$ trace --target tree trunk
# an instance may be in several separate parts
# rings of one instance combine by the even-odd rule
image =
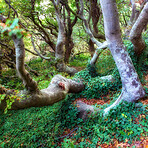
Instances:
[[[139,17],[139,15],[143,8],[146,2],[145,0],[143,1],[141,2],[143,3],[139,3],[140,5],[140,9],[139,11],[136,7],[136,2],[135,4],[136,0],[130,0],[132,5],[132,13],[130,18],[130,22],[129,20],[128,25],[125,31],[125,35],[128,37],[130,33],[132,27],[135,23],[136,22],[138,17]]]
[[[134,67],[130,57],[127,52],[124,46],[121,38],[121,34],[120,30],[118,14],[116,3],[116,1],[115,0],[109,1],[111,0],[102,0],[100,1],[103,13],[104,20],[105,32],[106,39],[108,43],[110,50],[115,61],[117,67],[119,71],[122,83],[122,92],[119,98],[109,107],[104,110],[105,113],[108,113],[111,108],[119,104],[121,100],[124,100],[128,102],[134,102],[143,97],[145,94],[144,90],[140,82],[137,74]]]
[[[91,40],[90,38],[88,43],[89,45],[89,51],[91,55],[92,58],[93,56],[95,51],[94,44]]]
[[[90,0],[90,11],[92,19],[93,27],[94,32],[96,33],[100,32],[98,30],[98,26],[97,25],[99,20],[100,14],[100,9],[98,5],[97,0]]]
[[[69,59],[73,48],[74,46],[74,44],[72,40],[71,35],[70,36],[66,36],[65,43],[65,58],[64,59],[65,63],[69,63]]]
[[[102,42],[102,45],[98,47],[93,56],[90,62],[90,65],[95,65],[100,54],[102,53],[103,49],[107,48],[108,44],[106,40],[103,44]],[[102,50],[99,52],[99,51],[101,48]]]
[[[90,65],[95,64],[100,54],[100,51],[98,50],[102,49],[99,47],[103,47],[103,49],[107,47],[107,42],[102,43],[95,39],[95,38],[89,27],[89,25],[85,17],[84,18],[84,14],[83,10],[84,12],[84,7],[83,0],[79,0],[80,2],[80,6],[81,6],[79,14],[81,19],[82,19],[86,29],[86,32],[89,36],[93,44],[96,44],[98,48],[96,50],[90,62]]]
[[[21,109],[25,108],[34,107],[46,106],[51,105],[65,98],[68,93],[77,93],[81,92],[84,88],[84,85],[82,81],[76,82],[75,80],[67,79],[60,75],[56,75],[51,81],[48,87],[49,88],[43,89],[37,92],[33,92],[29,94],[24,94],[22,95],[21,93],[17,95],[17,96],[17,99],[15,99],[11,107],[11,109]],[[11,94],[12,94],[16,95],[11,90],[7,90],[3,88],[3,91],[1,88],[0,91],[1,95],[3,93],[7,94],[11,96]],[[6,97],[0,104],[0,109],[5,109],[7,100],[10,98]]]
[[[31,77],[29,73],[25,70],[24,63],[25,54],[24,43],[22,38],[19,38],[15,35],[13,35],[12,38],[15,46],[16,58],[16,69],[19,76],[22,80],[24,85],[27,90],[27,91],[32,92],[37,92],[38,90],[37,84]]]
[[[2,72],[2,57],[3,57],[1,49],[0,50],[0,76]]]
[[[135,0],[130,0],[132,5],[132,13],[130,18],[129,25],[133,25],[136,17],[136,7]]]
[[[71,75],[74,75],[77,71],[76,69],[68,67],[65,63],[64,60],[64,51],[63,47],[65,42],[65,34],[64,25],[62,19],[61,20],[59,9],[58,10],[59,5],[59,1],[57,1],[57,3],[53,0],[52,1],[55,8],[56,18],[58,23],[59,29],[57,42],[56,47],[55,55],[57,63],[56,62],[56,67],[58,71],[62,72],[66,72]]]
[[[14,42],[16,53],[16,69],[20,78],[21,78],[25,87],[27,91],[24,91],[18,94],[15,93],[14,90],[8,90],[4,88],[0,87],[0,94],[6,94],[6,95],[5,99],[0,102],[0,109],[4,109],[7,105],[7,101],[8,99],[12,99],[14,96],[11,97],[11,94],[16,96],[16,98],[12,104],[11,110],[12,109],[21,109],[30,107],[45,106],[50,105],[63,99],[66,97],[67,93],[76,93],[80,92],[84,89],[84,85],[82,81],[78,80],[80,82],[78,82],[74,80],[67,79],[59,75],[57,75],[53,78],[48,87],[48,88],[41,90],[38,89],[37,83],[33,80],[29,74],[25,69],[24,64],[25,52],[24,43],[22,38],[18,38],[16,35],[12,35],[12,38]]]
[[[145,42],[142,38],[142,32],[145,28],[147,26],[148,20],[148,2],[147,2],[139,16],[137,20],[133,26],[130,33],[130,39],[134,46],[135,53],[139,56],[142,52],[145,47]]]

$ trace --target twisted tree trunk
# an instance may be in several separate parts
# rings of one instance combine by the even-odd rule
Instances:
[[[76,69],[69,67],[64,63],[64,51],[63,47],[65,42],[65,33],[63,21],[60,16],[60,13],[58,8],[60,3],[58,0],[57,2],[54,0],[52,0],[55,10],[57,22],[58,22],[59,29],[57,42],[56,47],[55,55],[57,62],[56,67],[58,71],[62,72],[66,72],[71,75],[74,75],[77,71]]]
[[[145,94],[144,90],[141,84],[139,79],[132,62],[130,57],[127,52],[124,46],[121,38],[121,34],[120,30],[118,14],[116,3],[116,1],[114,0],[102,0],[100,1],[103,13],[104,20],[105,32],[106,39],[108,43],[110,50],[115,61],[117,67],[119,71],[122,83],[122,92],[119,98],[109,107],[104,110],[105,114],[109,112],[110,109],[119,104],[121,100],[124,100],[130,102],[134,102],[143,97]]]
[[[24,85],[27,90],[27,91],[32,92],[38,92],[38,90],[37,83],[32,79],[30,75],[25,69],[24,64],[25,52],[24,43],[22,38],[19,38],[15,35],[13,35],[12,38],[15,46],[16,58],[16,69],[19,76],[22,80]]]
[[[9,90],[3,89],[3,91],[0,91],[1,94],[4,93],[9,95],[10,96],[12,95],[10,94],[17,95],[17,97],[12,104],[11,109],[22,109],[32,107],[38,107],[51,105],[61,100],[65,99],[66,95],[69,93],[77,93],[81,92],[84,88],[84,85],[82,81],[76,82],[78,81],[67,79],[60,75],[56,75],[52,80],[49,85],[46,89],[38,90],[38,92],[35,91],[30,93],[24,94],[15,94],[13,91]],[[6,97],[5,99],[1,101],[0,105],[0,109],[5,109],[7,103],[6,103],[9,98],[10,97]]]
[[[16,69],[19,76],[21,78],[26,89],[26,91],[21,92],[18,94],[15,93],[14,90],[8,90],[2,87],[0,87],[0,94],[6,94],[6,95],[5,99],[0,102],[0,109],[4,109],[7,105],[7,100],[12,99],[11,96],[12,95],[16,97],[15,98],[12,104],[11,109],[21,109],[30,107],[45,106],[50,105],[61,100],[65,98],[68,93],[76,93],[80,92],[84,89],[84,85],[82,81],[76,82],[78,81],[67,79],[65,78],[60,75],[56,75],[52,80],[49,85],[48,88],[41,90],[38,89],[37,83],[33,80],[29,74],[25,69],[24,64],[25,52],[24,43],[22,38],[19,38],[15,35],[13,35],[12,38],[14,42],[16,53]]]

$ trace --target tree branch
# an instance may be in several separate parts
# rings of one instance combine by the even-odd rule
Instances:
[[[148,2],[147,2],[139,16],[137,20],[133,26],[130,32],[130,39],[134,46],[134,49],[137,55],[140,55],[145,47],[145,42],[142,38],[142,33],[143,29],[147,26],[148,20]]]
[[[12,38],[15,46],[16,56],[16,69],[20,78],[22,79],[24,85],[29,92],[38,92],[38,88],[37,83],[33,80],[29,74],[25,69],[24,64],[25,52],[23,39],[22,38],[18,38],[16,35],[12,35]]]
[[[39,56],[43,59],[48,60],[52,59],[50,57],[46,57],[40,54],[39,52],[36,48],[34,42],[32,35],[31,38],[32,44],[34,49],[38,55]]]
[[[19,17],[17,12],[11,5],[7,0],[5,0],[6,4],[8,4],[11,9],[12,7],[12,9],[16,15],[18,17]]]

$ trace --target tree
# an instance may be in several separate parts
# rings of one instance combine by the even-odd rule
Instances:
[[[125,36],[129,36],[131,29],[135,23],[144,6],[147,1],[145,0],[137,0],[139,1],[135,0],[130,0],[130,1],[132,8],[132,12],[130,18],[130,19],[126,28],[125,34],[127,35]]]
[[[56,22],[55,11],[56,11],[54,6],[52,5],[52,1],[51,1],[47,4],[51,6],[50,11],[47,8],[41,1],[33,0],[31,0],[28,4],[27,0],[22,3],[22,1],[19,1],[22,5],[18,7],[17,5],[18,1],[16,2],[14,1],[9,2],[5,0],[6,4],[10,7],[8,8],[14,11],[15,16],[19,18],[20,20],[19,22],[22,28],[23,28],[27,31],[30,31],[35,38],[41,42],[43,42],[44,40],[45,45],[50,47],[50,51],[54,52],[57,63],[59,62],[59,58],[57,53],[57,49],[58,45],[56,45],[56,38],[58,37],[59,31],[59,25],[57,20]],[[63,16],[61,18],[63,22],[64,37],[63,42],[63,51],[65,47],[65,51],[60,53],[64,60],[63,61],[61,65],[61,69],[56,63],[55,68],[56,66],[57,70],[66,72],[72,75],[76,72],[77,72],[74,68],[70,68],[65,64],[69,62],[69,58],[74,45],[72,38],[72,34],[73,28],[77,21],[77,16],[74,17],[74,19],[71,19],[71,12],[69,7],[66,1],[60,1],[58,8],[60,11],[59,10],[59,15]],[[32,43],[35,51],[37,55],[46,60],[50,60],[50,58],[42,55],[42,51],[43,53],[45,51],[43,49],[40,54],[35,45],[36,44],[32,36]],[[44,5],[46,7],[45,10],[41,7],[40,6],[40,5]],[[42,45],[38,44],[39,48]]]
[[[102,0],[100,1],[103,13],[104,19],[105,34],[107,42],[113,57],[115,61],[117,67],[119,71],[122,83],[122,92],[118,99],[109,107],[104,110],[105,114],[106,113],[113,107],[119,104],[121,100],[124,100],[128,102],[134,102],[141,98],[142,97],[144,97],[145,93],[141,84],[130,57],[129,56],[123,44],[121,37],[121,35],[119,23],[118,13],[115,0],[109,1],[111,0]]]
[[[72,49],[68,44],[71,44],[72,43],[71,37],[72,30],[71,32],[68,33],[70,33],[69,36],[68,35],[66,38],[66,33],[64,27],[64,23],[62,19],[60,14],[60,10],[59,5],[60,7],[60,3],[59,1],[55,2],[54,0],[52,1],[55,9],[56,17],[58,23],[59,29],[57,41],[55,53],[56,61],[57,59],[56,67],[59,71],[63,71],[68,73],[72,75],[73,75],[77,72],[76,69],[68,67],[65,63],[64,60],[64,51],[63,46],[64,48],[64,43],[67,42],[67,54],[68,57],[66,57],[67,58],[69,58],[67,59],[66,62],[69,59],[70,54]],[[65,41],[65,40],[67,37],[67,41]],[[69,43],[68,40],[70,40],[71,40]],[[70,23],[69,25],[72,23],[68,22]],[[72,29],[72,25],[71,28]],[[69,39],[68,38],[69,37]]]
[[[14,91],[3,89],[1,86],[1,92],[11,95],[11,94],[17,95],[18,98],[14,100],[13,105],[12,103],[11,109],[16,109],[27,108],[33,106],[43,106],[52,104],[65,98],[67,93],[76,93],[82,91],[84,88],[84,84],[80,81],[78,82],[74,80],[67,79],[63,77],[60,75],[56,75],[52,80],[50,83],[49,87],[47,89],[39,90],[36,82],[32,79],[30,75],[25,69],[24,64],[24,60],[25,54],[23,38],[22,37],[20,38],[16,36],[18,35],[13,34],[12,37],[15,46],[16,54],[16,69],[18,73],[19,76],[23,82],[24,85],[26,89],[26,91],[22,93],[25,95],[24,99],[19,99],[20,96],[21,98],[21,94],[16,94],[12,92]],[[7,98],[7,97],[1,102],[0,107],[1,109],[5,108],[7,104],[6,105],[6,100],[10,98]]]
[[[136,101],[145,95],[145,93],[139,79],[130,57],[129,56],[123,44],[121,37],[121,33],[119,24],[119,20],[117,8],[115,0],[109,1],[111,0],[102,0],[100,1],[104,19],[104,25],[106,41],[103,44],[96,40],[91,30],[87,21],[84,16],[83,9],[84,11],[84,5],[82,0],[79,1],[80,7],[80,11],[77,17],[83,20],[85,28],[87,33],[90,37],[91,41],[98,46],[98,50],[104,48],[108,46],[111,52],[117,67],[120,74],[122,85],[122,90],[121,94],[117,100],[109,107],[104,110],[105,114],[109,112],[110,109],[117,105],[123,100],[129,102],[134,102]],[[33,106],[42,106],[52,104],[65,98],[67,93],[74,93],[81,92],[84,88],[84,83],[80,80],[73,80],[67,79],[59,75],[55,76],[50,83],[48,88],[41,90],[38,89],[37,83],[33,80],[29,74],[25,69],[24,65],[25,49],[22,35],[18,37],[14,30],[12,34],[11,32],[11,37],[14,43],[16,52],[16,69],[19,75],[22,80],[26,90],[26,91],[22,93],[26,95],[22,100],[15,99],[12,105],[12,109],[26,108]],[[52,0],[55,10],[58,24],[59,28],[58,37],[56,47],[56,56],[59,60],[58,67],[61,68],[65,67],[64,62],[63,49],[65,34],[64,26],[63,21],[61,17],[59,6],[59,1]],[[147,21],[146,12],[147,14],[147,2],[141,14],[139,19],[143,17],[142,21]],[[1,87],[0,91],[9,94],[14,94],[16,95],[13,91],[5,89]],[[92,60],[94,65],[99,54],[96,51]],[[6,103],[7,97],[2,102],[0,106],[2,108],[6,107]],[[21,97],[21,93],[16,96]],[[108,75],[104,78],[108,79]],[[141,29],[145,26],[142,25]],[[7,31],[9,33],[9,27]],[[84,107],[84,104],[81,105]],[[142,38],[138,38],[138,40]],[[88,106],[85,108],[89,108]],[[91,110],[93,110],[91,106]],[[136,46],[138,45],[133,44]]]

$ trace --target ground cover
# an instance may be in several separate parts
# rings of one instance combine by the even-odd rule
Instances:
[[[89,117],[85,122],[81,119],[77,118],[78,112],[75,103],[77,100],[81,100],[87,104],[96,106],[101,110],[107,106],[115,100],[120,93],[121,89],[120,79],[118,77],[118,73],[116,69],[112,70],[113,69],[113,65],[108,69],[104,70],[106,66],[105,61],[107,64],[109,57],[104,58],[104,60],[100,57],[101,62],[102,66],[96,70],[95,76],[91,76],[90,72],[88,71],[89,67],[85,69],[83,62],[86,63],[87,60],[88,62],[89,56],[77,56],[79,62],[74,63],[70,63],[71,66],[80,67],[82,63],[81,71],[74,77],[85,78],[86,88],[82,93],[76,94],[69,94],[66,99],[55,104],[51,106],[32,108],[22,110],[14,111],[8,111],[7,114],[3,114],[3,112],[0,112],[0,147],[62,147],[66,148],[71,147],[115,147],[148,147],[148,85],[148,78],[146,66],[143,64],[137,66],[138,72],[141,80],[146,92],[146,97],[139,101],[138,106],[134,103],[128,104],[125,102],[121,103],[117,108],[112,110],[108,116],[104,118],[101,111],[98,114],[89,116]],[[33,69],[37,71],[39,75],[37,76],[32,75],[39,85],[40,89],[46,88],[53,76],[57,73],[52,64],[46,61],[42,61],[41,59],[36,59],[29,62],[28,65]],[[2,84],[10,88],[14,89],[22,89],[21,81],[18,80],[16,75],[13,80],[14,81],[10,81],[12,74],[15,74],[15,72],[10,71],[6,72],[0,80]],[[100,82],[98,77],[108,73],[108,74],[112,73],[116,75],[117,81],[114,83],[106,82]],[[60,73],[63,75],[70,78],[66,73]]]

